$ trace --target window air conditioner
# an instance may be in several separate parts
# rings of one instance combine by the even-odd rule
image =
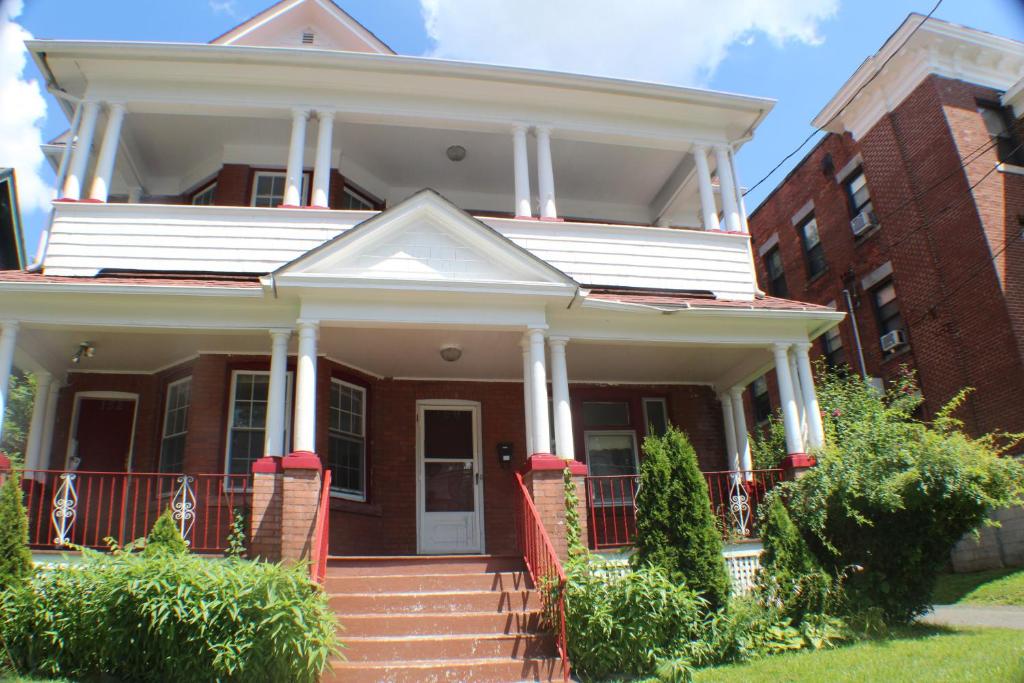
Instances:
[[[896,329],[887,333],[880,338],[881,347],[884,352],[888,352],[907,344],[906,336],[902,329]]]
[[[877,220],[873,212],[869,210],[863,210],[851,219],[850,224],[854,236],[860,236],[877,225]]]

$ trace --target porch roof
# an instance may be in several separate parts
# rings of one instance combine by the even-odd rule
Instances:
[[[811,303],[769,296],[747,300],[734,300],[718,298],[709,293],[686,293],[662,291],[601,288],[591,289],[586,299],[641,305],[667,310],[694,308],[716,309],[720,308],[754,310],[775,310],[821,312],[835,312],[834,308]]]

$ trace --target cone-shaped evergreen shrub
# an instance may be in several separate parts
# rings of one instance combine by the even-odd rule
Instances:
[[[188,546],[181,534],[172,516],[172,511],[168,508],[155,522],[147,538],[144,552],[151,554],[158,553],[177,554],[187,554]]]
[[[796,577],[818,571],[820,568],[810,551],[807,544],[792,520],[780,496],[772,495],[762,514],[761,533],[764,551],[760,560],[763,570],[777,577]]]
[[[28,519],[23,503],[19,475],[10,472],[0,489],[0,591],[22,582],[30,576],[33,570],[32,556],[28,546]]]
[[[637,497],[637,525],[636,548],[633,560],[635,566],[658,566],[664,568],[675,581],[683,580],[689,588],[702,594],[713,609],[725,605],[728,598],[730,584],[722,552],[722,543],[711,508],[707,485],[698,465],[696,453],[683,432],[671,427],[662,437],[648,436],[644,442],[645,458],[640,469],[640,485]]]

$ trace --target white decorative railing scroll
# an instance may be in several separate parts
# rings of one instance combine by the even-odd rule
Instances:
[[[71,532],[75,521],[78,501],[75,485],[77,474],[65,472],[59,475],[59,485],[53,499],[53,508],[51,516],[55,533],[54,544],[59,547],[69,545]]]
[[[191,546],[190,537],[195,520],[196,499],[193,485],[194,477],[187,475],[183,475],[176,478],[178,485],[172,500],[172,516],[178,527],[180,533],[186,544]]]
[[[740,536],[745,537],[749,536],[751,532],[751,508],[749,496],[741,476],[735,475],[731,477],[729,496],[729,510],[734,532]]]

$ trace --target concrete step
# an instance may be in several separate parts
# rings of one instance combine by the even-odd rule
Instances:
[[[350,576],[448,574],[460,573],[467,574],[490,572],[511,572],[524,570],[522,556],[490,555],[447,555],[443,556],[334,556],[328,558],[327,569],[327,576]]]
[[[552,637],[546,634],[472,634],[468,635],[452,635],[344,637],[344,656],[350,662],[364,662],[448,660],[466,661],[471,659],[504,658],[523,659],[550,656],[555,646]]]
[[[378,613],[340,615],[339,636],[343,641],[349,637],[447,635],[536,633],[541,629],[541,611],[531,611],[496,613],[455,612],[449,613],[407,613],[389,614],[385,619]]]
[[[515,681],[562,681],[561,659],[555,657],[522,659],[500,658],[448,661],[429,660],[397,662],[332,662],[333,671],[327,671],[321,678],[322,683],[495,683],[507,683]]]
[[[400,613],[453,612],[475,612],[502,613],[540,609],[541,601],[537,592],[531,590],[509,591],[454,591],[391,593],[329,593],[329,606],[343,620],[345,614],[360,614],[375,613],[385,615]]]
[[[395,593],[451,591],[475,591],[494,590],[499,591],[524,590],[533,588],[525,571],[500,572],[458,573],[403,574],[351,575],[327,576],[324,587],[328,593]]]

